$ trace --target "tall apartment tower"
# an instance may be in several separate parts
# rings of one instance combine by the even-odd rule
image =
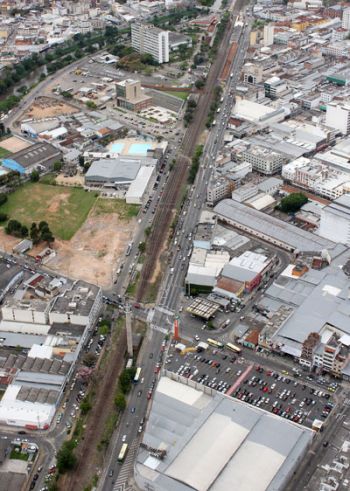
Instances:
[[[348,8],[343,11],[342,22],[342,28],[348,30],[350,30],[350,8]]]
[[[264,46],[267,47],[273,45],[274,39],[274,26],[269,24],[264,26],[263,41]]]
[[[151,25],[135,23],[131,27],[131,35],[132,47],[138,52],[151,54],[156,61],[161,64],[164,63],[169,62],[169,31],[164,31]]]

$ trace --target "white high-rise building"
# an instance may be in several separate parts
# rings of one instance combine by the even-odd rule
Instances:
[[[342,22],[342,28],[348,30],[350,30],[350,8],[348,8],[343,11]]]
[[[151,54],[156,61],[161,64],[164,63],[169,62],[169,32],[162,30],[151,25],[141,24],[136,23],[131,25],[131,35],[132,47],[138,52]]]
[[[332,102],[327,104],[326,119],[326,126],[330,127],[340,131],[344,135],[350,134],[350,105],[343,104],[343,105]]]
[[[264,26],[264,32],[263,43],[265,47],[273,45],[274,39],[274,26],[269,24]]]

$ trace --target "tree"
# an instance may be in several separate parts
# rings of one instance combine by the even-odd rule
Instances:
[[[3,193],[0,193],[0,206],[6,203],[8,199],[7,195]]]
[[[38,182],[39,180],[39,176],[40,178],[39,172],[37,170],[33,170],[30,175],[30,180],[33,182]]]
[[[195,86],[198,89],[202,89],[204,87],[205,83],[206,82],[202,79],[198,79],[197,81],[196,79]]]
[[[82,363],[89,368],[94,366],[96,363],[97,358],[95,354],[90,352],[86,352],[88,353],[85,353],[82,359]]]
[[[55,240],[55,238],[50,230],[46,230],[41,233],[41,240],[42,240],[48,243],[49,247]]]
[[[54,162],[53,168],[55,172],[60,172],[62,168],[62,163],[61,161],[58,161]]]
[[[8,215],[4,213],[1,213],[0,211],[0,223],[2,223],[6,221],[7,221],[8,217]]]
[[[83,155],[79,155],[78,160],[80,166],[83,167],[84,167],[85,159]]]
[[[33,222],[30,229],[30,237],[33,242],[34,245],[38,243],[40,240],[40,233],[38,229],[37,224],[34,222]]]
[[[28,228],[20,223],[19,221],[12,219],[14,220],[10,220],[5,228],[5,232],[10,235],[12,235],[16,237],[23,238],[28,236]]]
[[[90,109],[96,109],[97,106],[96,106],[95,102],[91,101],[87,101],[86,104],[86,106]]]
[[[40,232],[45,231],[43,230],[48,230],[49,228],[49,226],[47,222],[45,221],[40,221],[39,226],[39,228],[38,226]]]
[[[285,213],[294,213],[298,211],[304,204],[308,202],[308,198],[302,193],[292,193],[287,196],[283,198],[278,206],[278,209]]]
[[[126,400],[125,396],[122,392],[118,391],[115,397],[115,398],[114,402],[117,409],[121,412],[125,410],[126,406]]]
[[[23,225],[22,224],[20,232],[20,236],[23,238],[28,237],[29,232],[27,226]]]
[[[87,400],[85,399],[81,402],[80,407],[81,413],[84,415],[88,413],[91,409],[92,407],[91,403]]]
[[[60,473],[64,473],[68,470],[72,469],[76,466],[77,459],[74,453],[74,442],[71,440],[65,441],[60,449],[57,454],[57,468]]]
[[[144,253],[146,249],[146,245],[145,242],[140,242],[138,246],[138,248],[141,254],[143,254]]]

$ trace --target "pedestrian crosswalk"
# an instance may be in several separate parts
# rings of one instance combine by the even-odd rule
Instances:
[[[167,334],[168,332],[169,331],[165,328],[152,324],[151,326],[153,330],[158,331],[164,334]]]
[[[139,447],[139,438],[136,438],[132,443],[129,448],[128,452],[118,474],[118,477],[113,487],[113,491],[132,491],[132,487],[128,485],[128,479],[132,476],[133,472],[133,467],[136,453]]]
[[[155,308],[160,312],[167,315],[173,316],[174,314],[174,312],[164,307],[158,306]]]

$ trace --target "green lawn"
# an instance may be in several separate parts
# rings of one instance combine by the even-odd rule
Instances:
[[[4,158],[12,154],[11,153],[11,152],[0,146],[0,159]]]
[[[47,221],[55,237],[65,240],[71,239],[74,234],[82,225],[86,219],[92,206],[96,201],[95,193],[87,192],[82,189],[48,185],[40,183],[29,183],[22,186],[13,193],[8,196],[8,200],[5,204],[1,206],[1,212],[6,213],[10,219],[16,219],[30,228],[33,222]]]
[[[120,219],[125,220],[129,220],[132,218],[137,216],[139,211],[140,207],[139,205],[131,204],[127,204],[124,200],[118,199],[107,199],[99,198],[96,202],[95,206],[93,210],[93,214],[97,215],[113,213],[117,213]]]
[[[189,94],[187,91],[166,91],[167,94],[174,96],[183,100],[186,100]]]
[[[10,454],[10,459],[14,459],[27,461],[29,456],[27,453],[24,453],[18,452],[14,449],[13,449]]]

